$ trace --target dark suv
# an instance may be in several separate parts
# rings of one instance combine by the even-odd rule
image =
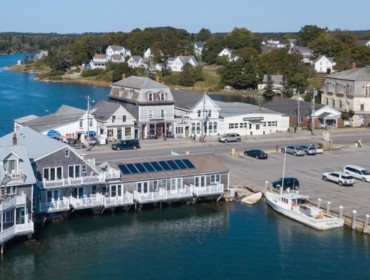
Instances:
[[[130,140],[119,140],[115,143],[111,144],[113,145],[111,146],[113,150],[118,150],[131,149],[135,149],[140,148],[140,145],[138,140],[134,139]]]
[[[283,186],[283,190],[286,190],[287,188],[291,189],[298,190],[300,185],[298,179],[294,177],[285,177],[283,183],[283,178],[279,178],[278,180],[272,182],[272,185],[273,187],[278,189]]]

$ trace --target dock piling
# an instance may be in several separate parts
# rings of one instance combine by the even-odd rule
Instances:
[[[357,212],[358,211],[354,210],[352,212],[352,229],[355,229],[356,225],[356,220]]]
[[[339,218],[342,219],[343,217],[343,209],[344,209],[342,205],[340,205],[339,208]]]
[[[368,229],[368,224],[370,215],[368,214],[366,214],[365,219],[363,231],[365,233],[367,233]]]
[[[327,202],[327,206],[326,213],[329,214],[330,214],[330,208],[331,202],[329,201]]]
[[[321,198],[318,198],[317,207],[320,208],[321,204]]]

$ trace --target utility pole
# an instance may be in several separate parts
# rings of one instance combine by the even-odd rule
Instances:
[[[206,96],[206,92],[204,92],[203,101],[203,106],[202,123],[201,140],[200,138],[201,142],[203,142],[205,137],[205,127],[206,123],[205,123],[206,121],[205,112],[206,114],[205,109],[205,105],[206,101],[205,96]]]
[[[90,132],[89,128],[90,120],[90,98],[91,97],[87,96],[87,144],[88,148],[90,146],[89,142]]]
[[[312,113],[311,126],[311,130],[312,134],[314,134],[315,124],[315,115],[314,117],[315,111],[315,98],[317,94],[317,90],[315,89],[313,89],[312,96]]]
[[[297,127],[300,127],[300,94],[298,90],[297,95],[298,93],[297,102],[298,102],[297,107],[298,107],[297,110],[297,118],[298,116],[297,123]]]

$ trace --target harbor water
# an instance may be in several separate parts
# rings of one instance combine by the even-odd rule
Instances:
[[[5,247],[5,252],[0,261],[0,280],[23,279],[48,280],[55,279],[255,279],[370,279],[370,237],[354,231],[346,227],[322,232],[314,230],[282,216],[268,207],[263,199],[257,205],[247,206],[240,203],[211,202],[190,206],[177,206],[125,212],[107,212],[102,215],[77,215],[76,211],[69,219],[50,223],[39,229],[32,240],[13,242]],[[81,85],[46,83],[35,81],[33,74],[18,73],[5,70],[3,66],[15,64],[18,59],[17,55],[0,55],[0,136],[12,131],[14,118],[32,114],[43,115],[53,112],[63,104],[86,108],[86,95],[96,101],[106,99],[110,89]]]

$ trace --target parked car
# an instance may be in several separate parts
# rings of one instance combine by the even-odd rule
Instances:
[[[304,150],[300,146],[296,146],[290,145],[291,146],[286,146],[281,149],[282,154],[283,153],[287,152],[285,153],[291,154],[295,156],[304,156],[306,154]]]
[[[120,140],[115,143],[114,142],[111,146],[113,150],[118,150],[131,149],[135,149],[140,148],[140,144],[138,140],[134,139],[130,139],[132,140]]]
[[[241,140],[241,138],[239,134],[237,133],[229,133],[219,136],[218,141],[221,142],[225,143],[230,142],[240,142]]]
[[[301,148],[305,151],[306,155],[316,155],[317,151],[316,153],[316,149],[315,145],[302,145],[299,147],[303,147]]]
[[[370,182],[370,172],[366,169],[362,167],[355,165],[346,165],[343,169],[344,172],[352,176],[357,179],[361,180],[365,182]]]
[[[340,171],[336,171],[332,172],[324,172],[322,176],[322,179],[325,181],[331,181],[336,183],[341,186],[346,185],[344,186],[349,186],[354,184],[354,178],[350,175],[344,172]]]
[[[268,159],[268,154],[266,153],[262,150],[256,149],[251,149],[253,150],[248,150],[244,152],[244,155],[252,157],[258,159]]]
[[[298,179],[294,177],[283,177],[285,178],[280,178],[277,180],[272,182],[272,186],[275,188],[280,189],[278,188],[283,187],[283,190],[290,189],[298,190],[300,186],[300,184]]]

